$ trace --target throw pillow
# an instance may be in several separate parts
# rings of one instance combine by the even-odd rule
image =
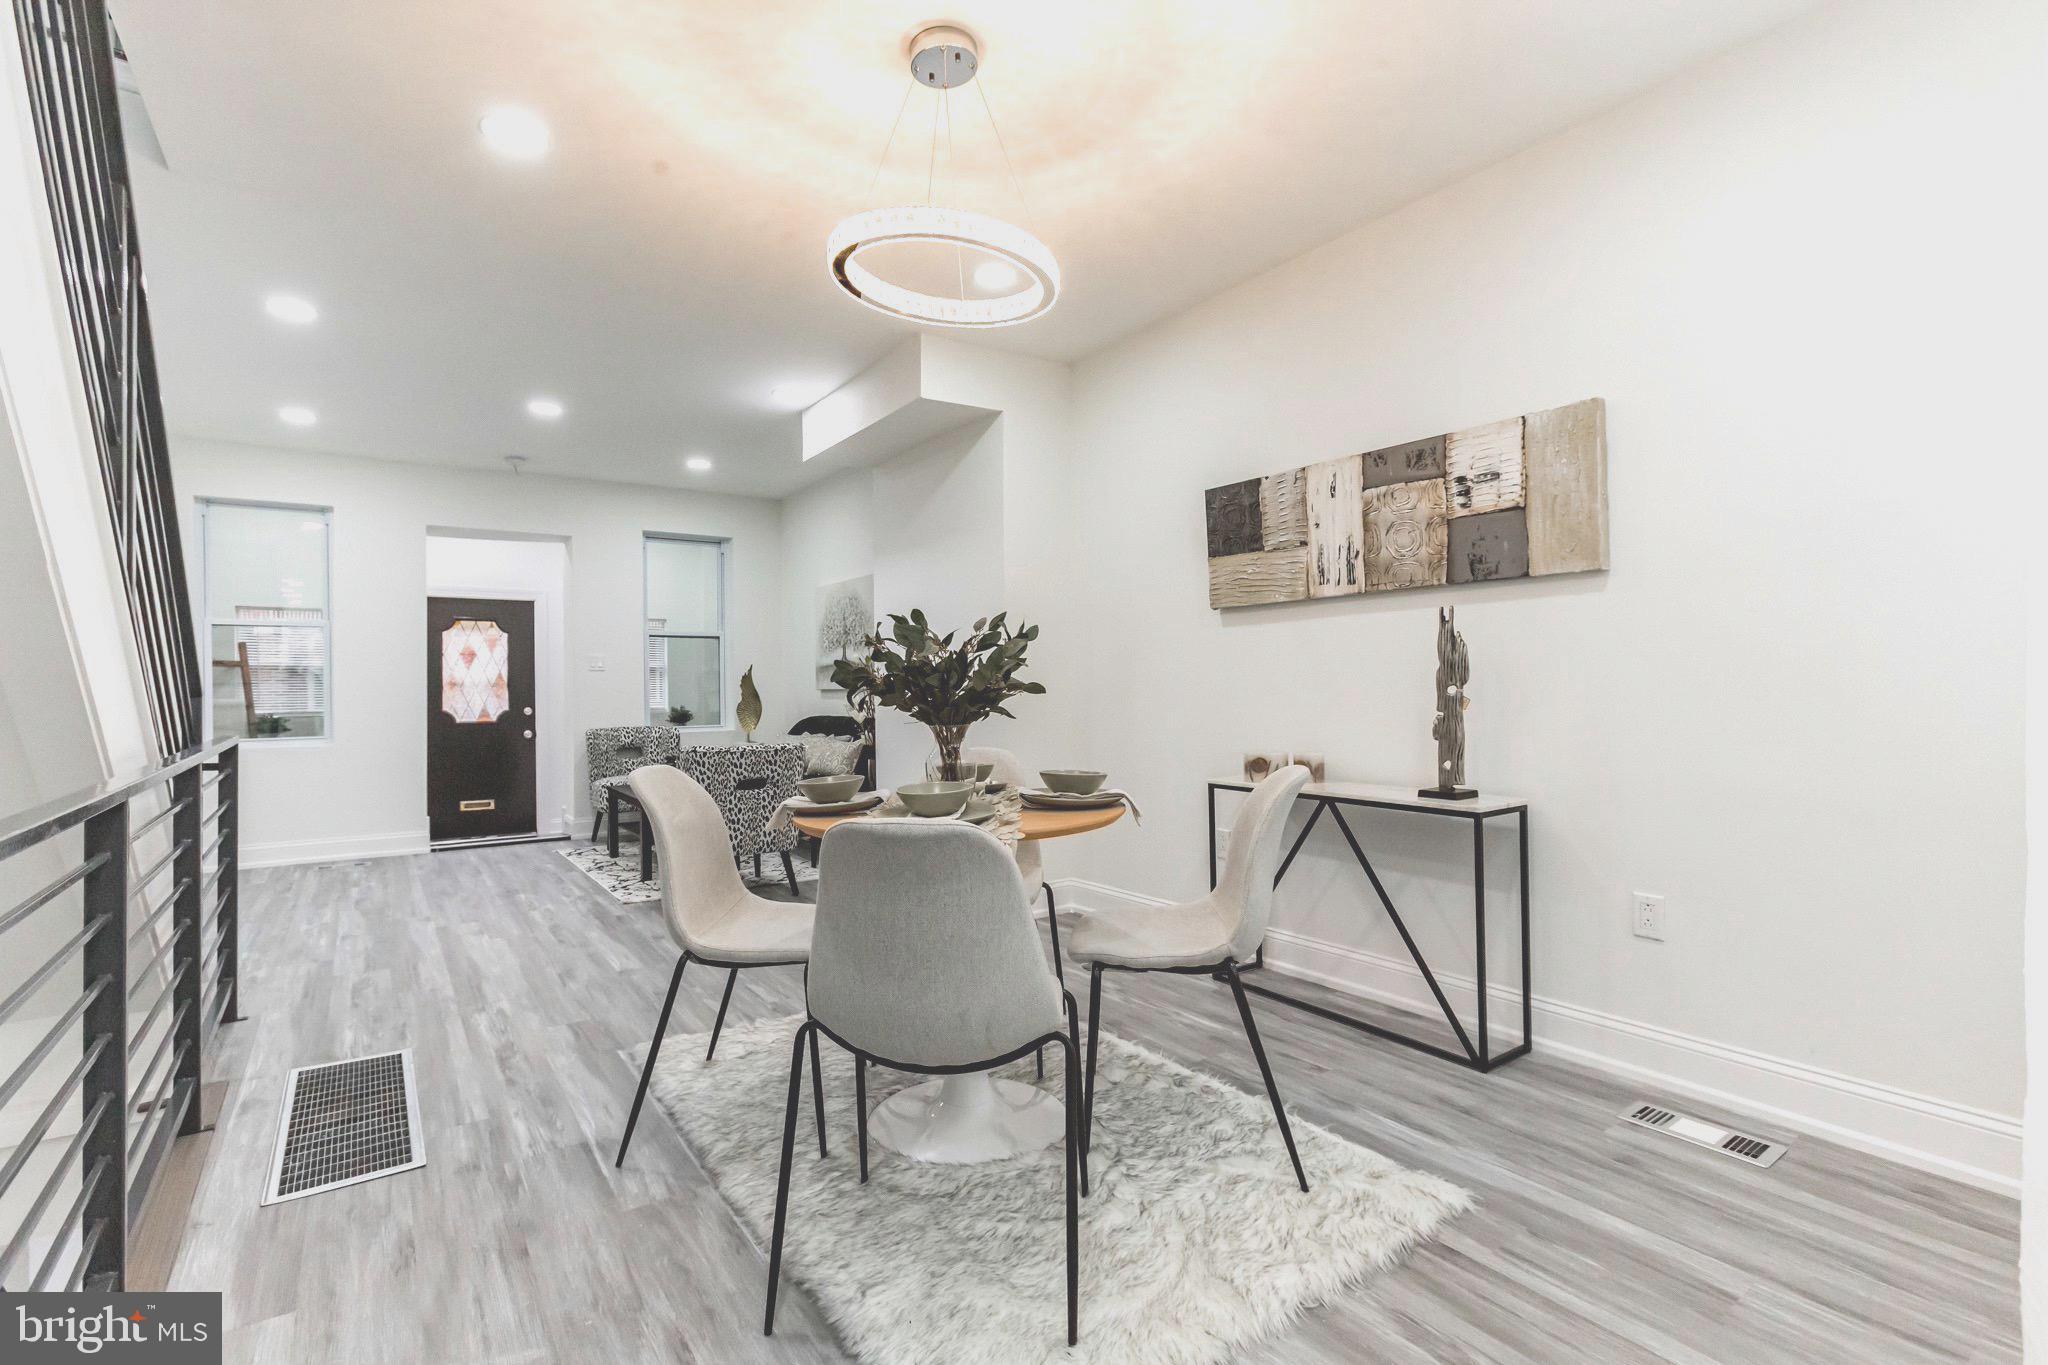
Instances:
[[[861,754],[862,740],[822,735],[795,736],[805,751],[806,777],[849,775],[856,771]]]

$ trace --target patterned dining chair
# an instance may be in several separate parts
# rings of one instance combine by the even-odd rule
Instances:
[[[643,725],[595,728],[585,731],[590,798],[593,815],[592,843],[597,840],[607,808],[607,788],[622,783],[634,769],[651,764],[675,765],[682,746],[676,727],[664,725]]]
[[[791,894],[799,893],[791,854],[797,847],[799,835],[792,825],[771,833],[767,824],[778,806],[794,795],[805,768],[804,748],[794,742],[730,745],[695,745],[683,747],[676,765],[709,793],[723,816],[736,862],[752,858],[756,881],[760,878],[762,853],[779,854]]]

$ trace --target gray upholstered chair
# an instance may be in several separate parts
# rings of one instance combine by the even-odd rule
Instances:
[[[679,732],[673,726],[659,725],[592,728],[586,731],[586,746],[590,799],[594,817],[591,838],[595,843],[601,829],[607,805],[606,788],[624,781],[636,768],[655,763],[674,765],[681,748]]]
[[[1056,1042],[1066,1054],[1066,1195],[1068,1343],[1076,1341],[1078,1325],[1078,1179],[1086,1190],[1079,1125],[1078,1011],[1045,965],[1015,860],[992,835],[959,822],[851,821],[835,826],[822,840],[824,866],[807,987],[807,1015],[794,1040],[770,1258],[765,1329],[771,1335],[784,1234],[803,1058],[808,1040],[815,1074],[819,1032],[854,1054],[861,1180],[867,1180],[865,1067],[871,1061],[895,1070],[939,1075],[986,1071]]]
[[[695,745],[682,747],[677,765],[709,794],[722,814],[734,860],[752,857],[757,880],[762,853],[779,853],[791,894],[799,894],[791,856],[800,838],[793,826],[770,832],[768,824],[777,807],[797,793],[796,783],[804,776],[804,750],[799,743],[762,743],[733,745]]]
[[[1028,899],[1035,901],[1041,890],[1046,898],[1055,973],[1064,984],[1064,975],[1061,955],[1056,898],[1044,874],[1042,855],[1037,841],[1020,841],[1015,847],[1015,858],[1027,890]],[[963,762],[992,764],[991,781],[1017,788],[1039,785],[1037,774],[1026,771],[1013,751],[994,747],[971,747],[960,750]]]
[[[1090,967],[1089,1027],[1084,1110],[1084,1147],[1091,1130],[1103,971],[1154,971],[1220,977],[1230,985],[1300,1187],[1306,1193],[1308,1184],[1236,965],[1258,952],[1267,929],[1287,814],[1309,778],[1308,768],[1290,764],[1258,783],[1235,815],[1220,883],[1205,897],[1188,903],[1085,915],[1069,930],[1068,953]]]
[[[682,772],[659,764],[636,769],[627,780],[660,850],[662,905],[670,933],[681,951],[655,1030],[615,1163],[621,1166],[649,1086],[685,967],[693,960],[729,971],[705,1058],[711,1060],[740,968],[806,964],[811,951],[813,908],[809,903],[771,900],[753,894],[743,882],[729,852],[723,816],[706,791]],[[821,1157],[827,1152],[817,1043],[813,1038],[812,1073]]]

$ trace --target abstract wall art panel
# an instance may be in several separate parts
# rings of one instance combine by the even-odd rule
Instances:
[[[1518,417],[1450,434],[1446,439],[1445,479],[1450,503],[1450,515],[1455,518],[1524,505],[1523,419]]]
[[[1526,419],[1527,522],[1529,574],[1543,575],[1609,568],[1604,402],[1597,398],[1528,415]]]
[[[1445,436],[1438,436],[1367,452],[1364,457],[1364,481],[1367,488],[1428,479],[1440,479],[1445,473]]]
[[[1306,467],[1306,500],[1309,528],[1308,596],[1316,599],[1363,592],[1363,506],[1362,455],[1353,455]]]
[[[1362,593],[1602,570],[1609,568],[1605,402],[1594,399],[1212,488],[1205,495],[1210,605],[1220,609]]]
[[[1462,583],[1526,577],[1529,572],[1528,538],[1523,508],[1508,508],[1503,510],[1452,519],[1449,525],[1449,582]]]
[[[1301,600],[1308,596],[1308,546],[1300,545],[1208,559],[1210,603],[1211,607],[1242,606]]]
[[[1365,491],[1365,589],[1372,592],[1437,585],[1446,582],[1447,508],[1444,481],[1440,478],[1385,485]]]
[[[1208,553],[1210,557],[1231,556],[1257,551],[1263,548],[1262,513],[1260,493],[1263,480],[1252,479],[1207,490],[1205,494]]]

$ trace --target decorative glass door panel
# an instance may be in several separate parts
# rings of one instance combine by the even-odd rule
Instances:
[[[509,638],[495,621],[459,619],[441,633],[441,708],[458,724],[494,723],[509,707]]]

